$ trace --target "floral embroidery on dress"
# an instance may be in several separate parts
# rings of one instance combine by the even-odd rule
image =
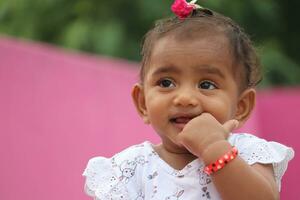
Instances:
[[[156,170],[153,174],[149,174],[148,177],[149,180],[154,179],[157,175],[158,177],[158,172]]]
[[[197,170],[199,173],[198,172],[199,176],[199,183],[201,186],[205,186],[211,183],[212,181],[210,176],[205,173],[204,174],[203,166],[201,167]]]
[[[118,179],[121,181],[125,181],[123,182],[128,183],[130,178],[134,176],[135,174],[136,168],[138,164],[143,165],[146,163],[147,163],[144,156],[142,155],[138,155],[140,156],[135,157],[133,161],[125,160],[119,165],[119,168],[122,174],[120,178]]]
[[[159,172],[155,171],[151,173],[147,176],[147,177],[149,181],[152,181],[152,183],[151,183],[153,190],[152,188],[151,198],[154,198],[157,193],[158,190],[156,189],[158,188],[156,184],[153,182],[154,179],[158,177],[158,173]]]
[[[211,199],[210,194],[208,190],[208,187],[202,187],[202,197],[206,197],[206,199]]]
[[[104,194],[105,199],[122,200],[126,199],[129,197],[125,194],[127,194],[127,192],[123,186],[122,188],[121,182],[117,183],[116,185],[112,186],[110,192]]]
[[[179,190],[181,191],[177,190],[174,194],[171,195],[166,197],[165,200],[179,200],[179,199],[182,195],[184,192],[184,190]]]
[[[172,175],[177,177],[182,178],[184,177],[184,174],[181,172],[183,171],[173,170],[172,174],[171,172]]]
[[[158,191],[158,187],[155,185],[153,185],[153,189],[152,193],[151,198],[154,198]]]
[[[270,152],[270,149],[267,143],[264,143],[260,142],[253,147],[253,145],[248,151],[244,151],[239,154],[247,163],[251,163],[251,164],[255,162],[264,162],[269,160],[273,160],[272,152]]]
[[[208,188],[208,184],[212,183],[211,177],[204,172],[204,165],[203,162],[197,170],[199,175],[199,184],[200,184],[202,188],[201,189],[202,197],[206,198],[207,199],[211,199],[211,197],[210,192]]]
[[[124,160],[126,161],[123,161],[119,167],[122,174],[122,175],[119,179],[120,181],[124,180],[126,184],[127,183],[128,183],[130,178],[134,176],[136,167],[136,164],[137,166],[136,162],[132,161]]]
[[[136,196],[135,200],[144,200],[145,199],[145,195],[143,194],[142,190],[140,190],[137,197]]]
[[[157,151],[156,153],[153,149],[151,152],[151,153],[148,154],[149,157],[155,156],[159,157],[157,153]]]
[[[143,165],[149,162],[147,160],[146,162],[145,156],[141,155],[140,155],[136,157],[135,158],[135,162],[139,164]]]

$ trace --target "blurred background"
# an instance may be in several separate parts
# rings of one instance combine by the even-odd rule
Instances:
[[[2,158],[0,169],[0,199],[6,200],[25,199],[89,199],[83,193],[83,179],[81,175],[89,158],[98,155],[110,156],[130,145],[147,140],[158,143],[159,139],[151,129],[144,125],[135,112],[130,96],[131,87],[138,79],[138,70],[140,58],[140,43],[145,33],[153,24],[155,20],[172,15],[170,8],[173,0],[113,0],[109,1],[97,0],[0,0],[0,154]],[[231,17],[243,27],[253,40],[261,58],[264,74],[264,78],[259,87],[257,107],[251,119],[242,131],[247,131],[271,140],[276,140],[292,147],[297,151],[300,147],[298,119],[300,118],[300,22],[299,1],[261,0],[242,1],[238,0],[202,0],[199,4]],[[291,163],[283,181],[282,192],[282,199],[296,199],[297,167],[300,168],[300,161],[297,156]]]
[[[136,61],[140,61],[140,40],[156,19],[172,15],[169,9],[172,0],[132,0],[128,1],[116,0],[109,1],[99,0],[0,0],[0,33],[11,36],[50,43],[70,49]],[[242,26],[255,42],[260,53],[265,73],[265,78],[262,85],[266,87],[280,85],[294,86],[300,83],[300,53],[299,46],[300,42],[299,1],[259,0],[244,1],[234,0],[203,0],[200,4],[231,17]]]

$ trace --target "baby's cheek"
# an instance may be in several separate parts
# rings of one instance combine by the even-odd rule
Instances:
[[[207,112],[214,116],[219,122],[223,124],[234,116],[234,107],[230,101],[226,99],[210,99],[206,106],[205,112]]]

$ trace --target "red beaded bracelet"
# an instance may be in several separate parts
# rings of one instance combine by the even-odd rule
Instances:
[[[205,167],[204,172],[209,175],[210,175],[215,172],[223,168],[226,164],[234,159],[238,155],[238,151],[236,147],[232,147],[232,149],[220,158],[215,161],[215,162],[210,164]]]

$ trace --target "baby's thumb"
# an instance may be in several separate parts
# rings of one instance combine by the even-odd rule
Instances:
[[[224,123],[223,126],[225,130],[229,133],[230,133],[235,129],[238,127],[239,123],[239,121],[234,119],[230,120]]]

